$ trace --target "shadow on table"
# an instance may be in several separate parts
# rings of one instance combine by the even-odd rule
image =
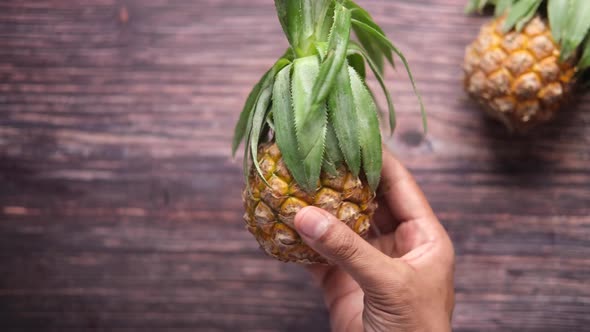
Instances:
[[[548,174],[566,169],[571,165],[572,154],[574,150],[572,146],[584,142],[584,134],[585,126],[580,120],[578,112],[581,112],[580,98],[564,106],[557,114],[553,121],[535,128],[529,133],[525,135],[512,134],[500,123],[481,113],[483,124],[484,134],[487,138],[488,145],[486,148],[494,152],[493,168],[499,173],[513,177],[514,182],[527,187],[542,187]],[[476,109],[480,107],[471,101],[467,107]]]

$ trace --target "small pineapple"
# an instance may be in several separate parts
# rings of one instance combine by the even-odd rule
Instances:
[[[274,0],[280,22],[290,44],[288,50],[262,78],[249,95],[236,127],[232,149],[234,154],[241,142],[245,141],[244,158],[244,173],[246,185],[243,195],[246,227],[267,254],[279,260],[303,263],[329,263],[304,243],[294,229],[294,217],[299,210],[308,205],[320,207],[335,215],[357,233],[365,236],[377,205],[374,199],[382,168],[381,151],[382,146],[377,107],[372,95],[365,83],[365,63],[369,65],[379,82],[388,102],[390,127],[393,132],[395,116],[390,95],[383,81],[383,69],[386,60],[393,65],[393,54],[398,55],[411,76],[406,60],[365,10],[349,0]],[[357,35],[358,43],[350,39],[351,29]],[[422,102],[418,94],[423,114]]]
[[[274,143],[264,143],[259,148],[259,161],[263,176],[271,186],[267,186],[255,172],[251,173],[249,180],[250,186],[242,192],[246,210],[244,217],[248,230],[257,238],[261,245],[268,254],[280,260],[304,262],[325,262],[324,259],[302,242],[300,238],[294,230],[294,216],[302,208],[309,205],[320,207],[333,214],[362,236],[366,234],[370,226],[370,220],[378,204],[374,200],[374,193],[365,181],[354,175],[342,166],[335,174],[325,172],[320,175],[320,182],[313,194],[304,191],[293,179],[287,169],[278,146]]]
[[[590,42],[583,43],[590,27],[590,0],[548,0],[547,5],[548,19],[540,13],[543,0],[472,0],[467,8],[469,12],[482,9],[488,4],[495,5],[497,18],[484,25],[475,41],[466,48],[464,68],[465,75],[464,86],[469,95],[479,103],[489,115],[501,121],[511,132],[526,133],[531,127],[550,121],[568,98],[573,89],[578,73],[590,66]]]

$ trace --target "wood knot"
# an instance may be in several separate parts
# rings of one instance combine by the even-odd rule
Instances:
[[[119,21],[122,23],[126,24],[129,20],[129,14],[126,6],[124,6],[119,9]]]

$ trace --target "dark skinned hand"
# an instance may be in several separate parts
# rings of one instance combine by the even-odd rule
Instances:
[[[306,243],[335,265],[330,266],[312,265],[308,268],[323,290],[326,304],[329,310],[332,331],[451,331],[450,323],[454,302],[453,274],[454,270],[454,253],[451,241],[429,205],[424,195],[410,174],[398,160],[384,148],[382,177],[378,198],[380,206],[374,217],[373,234],[367,242],[334,216],[319,208],[309,207],[302,209],[296,216],[295,227]]]

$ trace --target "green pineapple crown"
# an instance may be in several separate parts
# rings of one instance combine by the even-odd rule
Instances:
[[[315,190],[322,170],[335,175],[338,168],[344,165],[356,176],[363,172],[370,187],[375,190],[379,182],[382,165],[382,147],[377,107],[373,95],[365,84],[367,63],[377,79],[386,97],[389,113],[389,124],[392,133],[396,123],[393,103],[383,79],[384,61],[394,66],[393,54],[400,58],[407,72],[420,103],[425,131],[424,108],[405,57],[385,35],[383,31],[365,10],[350,0],[274,0],[279,19],[290,46],[282,57],[272,66],[255,86],[247,99],[235,129],[232,150],[234,155],[241,141],[245,141],[244,154],[244,175],[247,182],[250,171],[250,160],[263,181],[268,185],[262,174],[257,156],[259,144],[272,135],[278,146],[287,167],[296,182],[309,193]],[[356,35],[358,42],[351,39],[351,29]]]
[[[519,31],[536,15],[540,12],[546,13],[554,40],[561,46],[561,61],[569,60],[573,58],[577,60],[576,66],[580,72],[590,68],[590,0],[470,0],[466,8],[466,12],[471,13],[476,11],[481,12],[488,5],[495,7],[495,16],[507,15],[506,21],[503,28],[505,32],[514,29]]]

